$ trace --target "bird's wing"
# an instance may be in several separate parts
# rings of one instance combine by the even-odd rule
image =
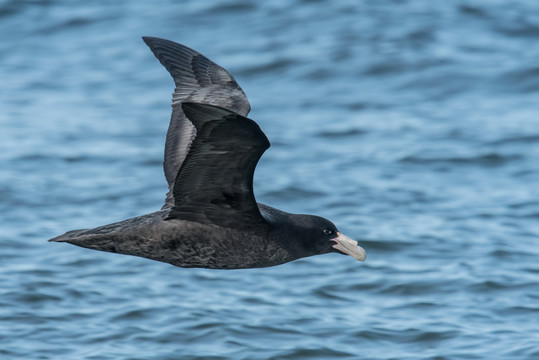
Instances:
[[[261,156],[270,144],[264,133],[254,121],[225,109],[204,104],[184,103],[181,108],[196,128],[197,134],[185,159],[176,177],[173,189],[174,205],[169,214],[169,218],[188,220],[227,227],[244,228],[268,224],[261,215],[253,193],[253,178],[255,167]]]
[[[218,106],[232,111],[243,116],[247,115],[250,110],[250,106],[245,94],[235,80],[226,70],[199,53],[183,45],[168,40],[152,37],[143,37],[144,42],[148,45],[156,57],[172,76],[176,86],[172,97],[172,113],[166,139],[164,158],[164,172],[169,187],[169,191],[163,208],[168,208],[174,205],[173,200],[172,190],[177,173],[186,157],[193,140],[196,136],[196,130],[192,123],[187,119],[182,109],[182,102],[193,102]]]

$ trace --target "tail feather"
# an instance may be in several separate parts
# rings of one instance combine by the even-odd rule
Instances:
[[[69,231],[62,235],[53,238],[48,240],[50,242],[68,242],[73,239],[79,237],[86,229],[79,229],[77,230],[73,230]]]

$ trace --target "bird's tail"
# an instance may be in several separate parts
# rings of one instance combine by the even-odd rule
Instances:
[[[80,229],[78,230],[73,230],[69,231],[62,235],[53,238],[48,240],[50,242],[68,242],[73,239],[77,238],[87,229]]]

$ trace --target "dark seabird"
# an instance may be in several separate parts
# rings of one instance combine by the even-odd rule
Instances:
[[[164,172],[169,188],[164,205],[160,211],[91,229],[73,230],[50,240],[108,252],[139,256],[188,268],[236,269],[274,266],[305,257],[334,252],[349,255],[360,261],[365,261],[366,253],[357,242],[340,233],[333,223],[321,217],[288,213],[256,202],[253,191],[253,177],[256,164],[270,143],[257,124],[246,117],[251,107],[242,89],[226,70],[194,50],[171,41],[152,37],[143,37],[144,41],[173,77],[176,86],[172,102],[172,114],[165,145]]]

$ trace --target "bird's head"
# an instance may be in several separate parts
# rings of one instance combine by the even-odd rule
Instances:
[[[294,214],[293,218],[295,237],[301,239],[300,243],[306,256],[335,252],[338,253],[351,256],[356,259],[363,262],[366,258],[366,252],[362,247],[358,246],[358,242],[349,238],[340,232],[332,222],[322,217],[310,215],[300,215]]]

